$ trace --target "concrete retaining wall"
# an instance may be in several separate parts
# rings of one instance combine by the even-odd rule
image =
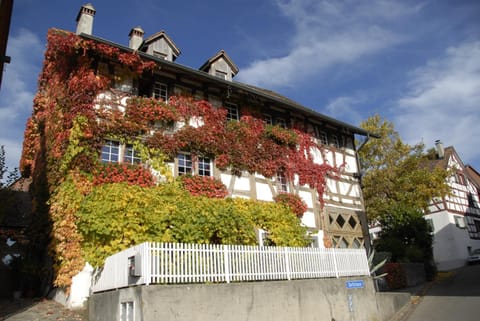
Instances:
[[[378,297],[370,278],[342,278],[338,279],[322,279],[220,284],[160,285],[140,286],[93,294],[89,300],[89,321],[120,320],[121,303],[133,302],[135,321],[173,320],[181,321],[250,320],[268,320],[285,321],[298,320],[339,321],[343,320],[354,321],[378,321],[389,320],[395,311],[409,301],[409,294],[401,293],[383,293]],[[346,282],[350,280],[363,280],[364,288],[347,289]]]

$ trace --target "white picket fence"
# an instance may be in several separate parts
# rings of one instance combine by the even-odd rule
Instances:
[[[94,292],[109,290],[133,285],[193,283],[218,282],[239,282],[269,280],[284,280],[349,276],[369,276],[368,260],[364,249],[305,248],[283,247],[266,247],[234,245],[191,244],[146,242],[118,253],[107,258],[104,268],[93,287]]]

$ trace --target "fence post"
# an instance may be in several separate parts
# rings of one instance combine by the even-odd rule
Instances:
[[[145,273],[145,284],[148,285],[151,283],[151,269],[152,265],[151,258],[151,243],[149,242],[145,242],[143,248],[144,255],[142,259],[142,269],[144,269]]]
[[[287,279],[290,280],[291,280],[291,276],[290,261],[288,247],[285,247],[284,249],[285,257],[285,261],[286,269]]]
[[[230,283],[230,262],[229,257],[230,259],[229,252],[229,245],[223,245],[224,251],[223,249],[224,259],[224,263],[225,279],[226,283]]]
[[[335,248],[332,248],[333,254],[333,258],[335,273],[336,278],[339,278],[339,272],[338,268],[337,259]]]

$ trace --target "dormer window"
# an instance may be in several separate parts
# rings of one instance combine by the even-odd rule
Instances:
[[[233,62],[223,49],[215,55],[206,61],[200,68],[200,70],[208,73],[213,76],[229,81],[232,81],[232,78],[237,74],[239,70],[237,66]]]
[[[145,40],[141,48],[141,50],[152,56],[169,61],[174,61],[180,55],[180,50],[175,44],[169,36],[164,31],[160,31],[149,37]]]
[[[215,72],[215,76],[224,80],[228,79],[227,78],[227,73],[219,70],[216,70]]]
[[[168,55],[162,52],[156,51],[154,50],[153,52],[153,56],[164,60],[167,60],[168,56]]]

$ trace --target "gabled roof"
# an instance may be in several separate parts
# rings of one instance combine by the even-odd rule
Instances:
[[[480,173],[471,166],[470,165],[466,165],[465,168],[465,170],[469,179],[472,181],[479,191],[480,191]]]
[[[223,57],[224,59],[230,67],[231,68],[234,75],[238,73],[239,69],[232,60],[223,49],[222,49],[212,57],[205,62],[199,69],[200,70],[204,71],[208,71],[209,68],[214,62]]]
[[[146,47],[151,43],[159,39],[164,38],[166,42],[167,42],[172,49],[175,56],[180,56],[178,55],[182,52],[180,50],[173,41],[166,33],[164,30],[162,30],[150,36],[146,39],[145,39],[143,44],[142,45],[142,49]]]
[[[432,169],[438,167],[442,168],[443,169],[449,169],[449,162],[452,156],[455,160],[459,165],[462,170],[465,169],[465,164],[464,166],[463,162],[457,153],[454,147],[453,146],[449,146],[445,148],[444,149],[444,157],[431,160],[429,164]]]

